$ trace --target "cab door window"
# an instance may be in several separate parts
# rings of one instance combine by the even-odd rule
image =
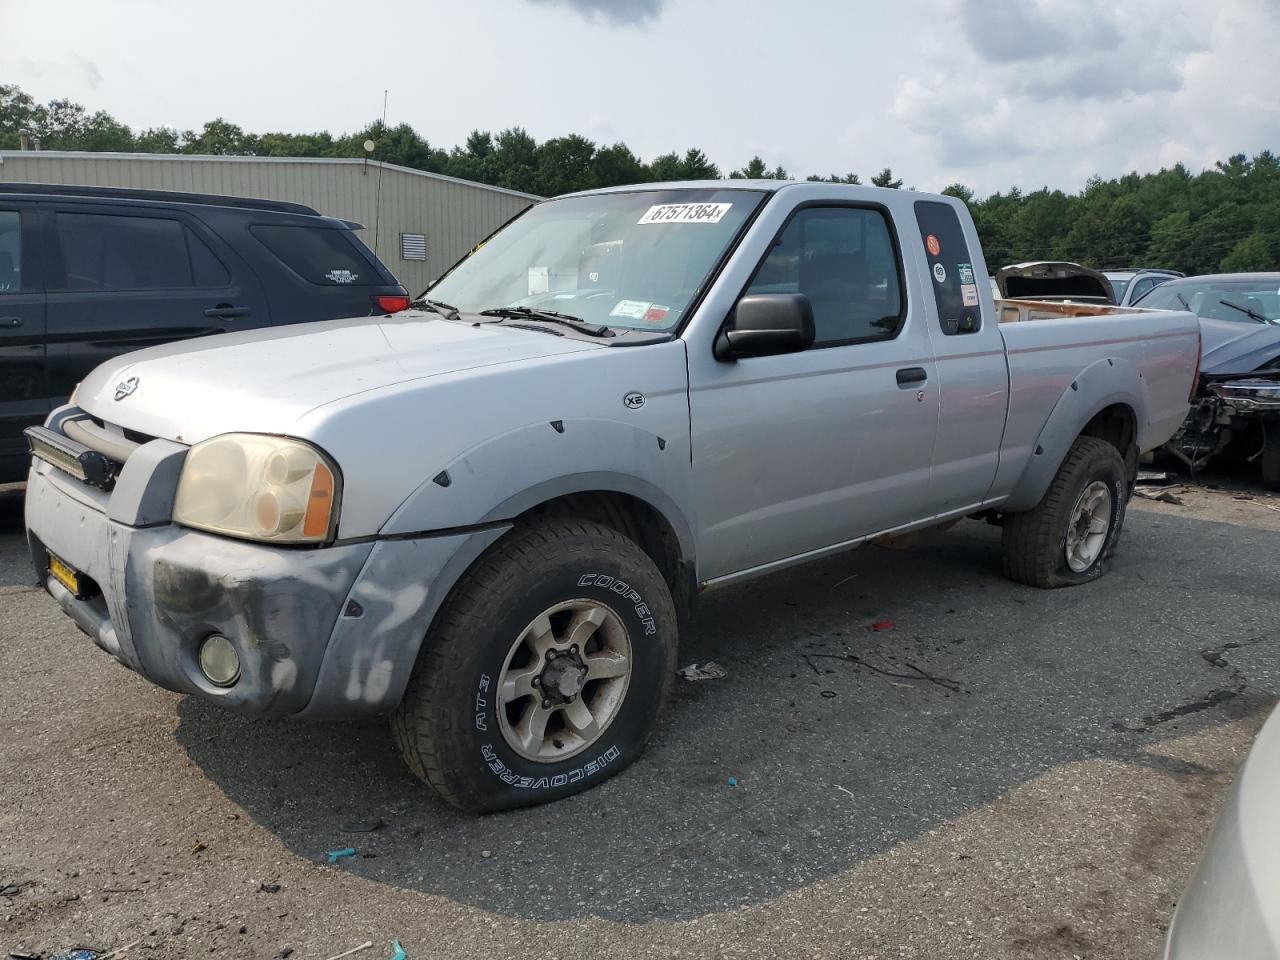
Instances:
[[[812,305],[816,332],[814,348],[894,339],[901,328],[905,314],[900,262],[895,241],[882,211],[864,207],[802,207],[791,217],[762,262],[744,294],[797,293],[805,295]]]

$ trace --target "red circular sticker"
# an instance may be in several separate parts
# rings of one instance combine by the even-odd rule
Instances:
[[[940,255],[941,249],[939,241],[935,235],[930,234],[926,238],[925,242],[928,253],[932,256],[936,257]]]

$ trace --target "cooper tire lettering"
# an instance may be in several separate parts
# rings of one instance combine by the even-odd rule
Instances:
[[[596,758],[577,768],[551,777],[541,776],[536,779],[529,776],[523,776],[507,767],[497,756],[491,744],[484,744],[481,749],[481,755],[487,761],[486,765],[505,783],[519,789],[549,789],[562,787],[572,783],[576,783],[599,773],[622,756],[618,746],[612,745]]]

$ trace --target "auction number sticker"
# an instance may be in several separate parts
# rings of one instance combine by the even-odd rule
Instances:
[[[650,207],[637,222],[638,225],[669,223],[718,223],[731,208],[732,203],[684,203],[656,205]]]
[[[935,263],[932,269],[932,271],[935,281],[940,284],[945,283],[947,277],[947,273],[946,269],[942,263]]]
[[[646,301],[624,300],[618,302],[610,312],[609,316],[630,319],[641,319],[650,308],[651,303]]]
[[[665,319],[670,310],[670,306],[644,301],[620,300],[610,312],[609,316],[643,321],[650,323],[662,323]]]

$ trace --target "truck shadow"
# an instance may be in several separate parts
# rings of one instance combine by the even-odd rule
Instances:
[[[1132,514],[1114,573],[1087,588],[1048,592],[1012,585],[999,576],[999,531],[973,522],[900,551],[873,547],[709,596],[683,641],[680,663],[713,659],[727,668],[726,678],[678,684],[660,730],[641,761],[593,791],[553,805],[481,818],[465,817],[440,802],[401,767],[381,720],[328,724],[246,720],[189,698],[179,703],[177,737],[191,759],[237,804],[302,858],[321,860],[329,849],[353,846],[360,853],[343,868],[390,886],[438,894],[510,917],[556,919],[591,916],[628,921],[692,917],[770,899],[843,870],[1004,794],[1011,787],[1065,762],[1102,757],[1134,760],[1156,739],[1259,709],[1275,692],[1275,676],[1254,683],[1232,662],[1238,651],[1207,658],[1204,652],[1249,636],[1274,663],[1277,604],[1269,587],[1280,573],[1280,534],[1184,519]],[[1185,556],[1189,539],[1232,547],[1232,566],[1170,565],[1169,556]],[[384,819],[376,833],[344,833],[344,823]],[[1214,597],[1212,623],[1185,598]]]
[[[25,484],[0,485],[0,588],[15,587],[29,587],[34,583],[35,577],[28,559],[25,537],[24,510]],[[11,545],[17,549],[8,549]]]
[[[11,485],[0,485],[0,536],[15,534],[22,535],[24,528],[23,506],[25,493],[25,485],[13,484]]]

